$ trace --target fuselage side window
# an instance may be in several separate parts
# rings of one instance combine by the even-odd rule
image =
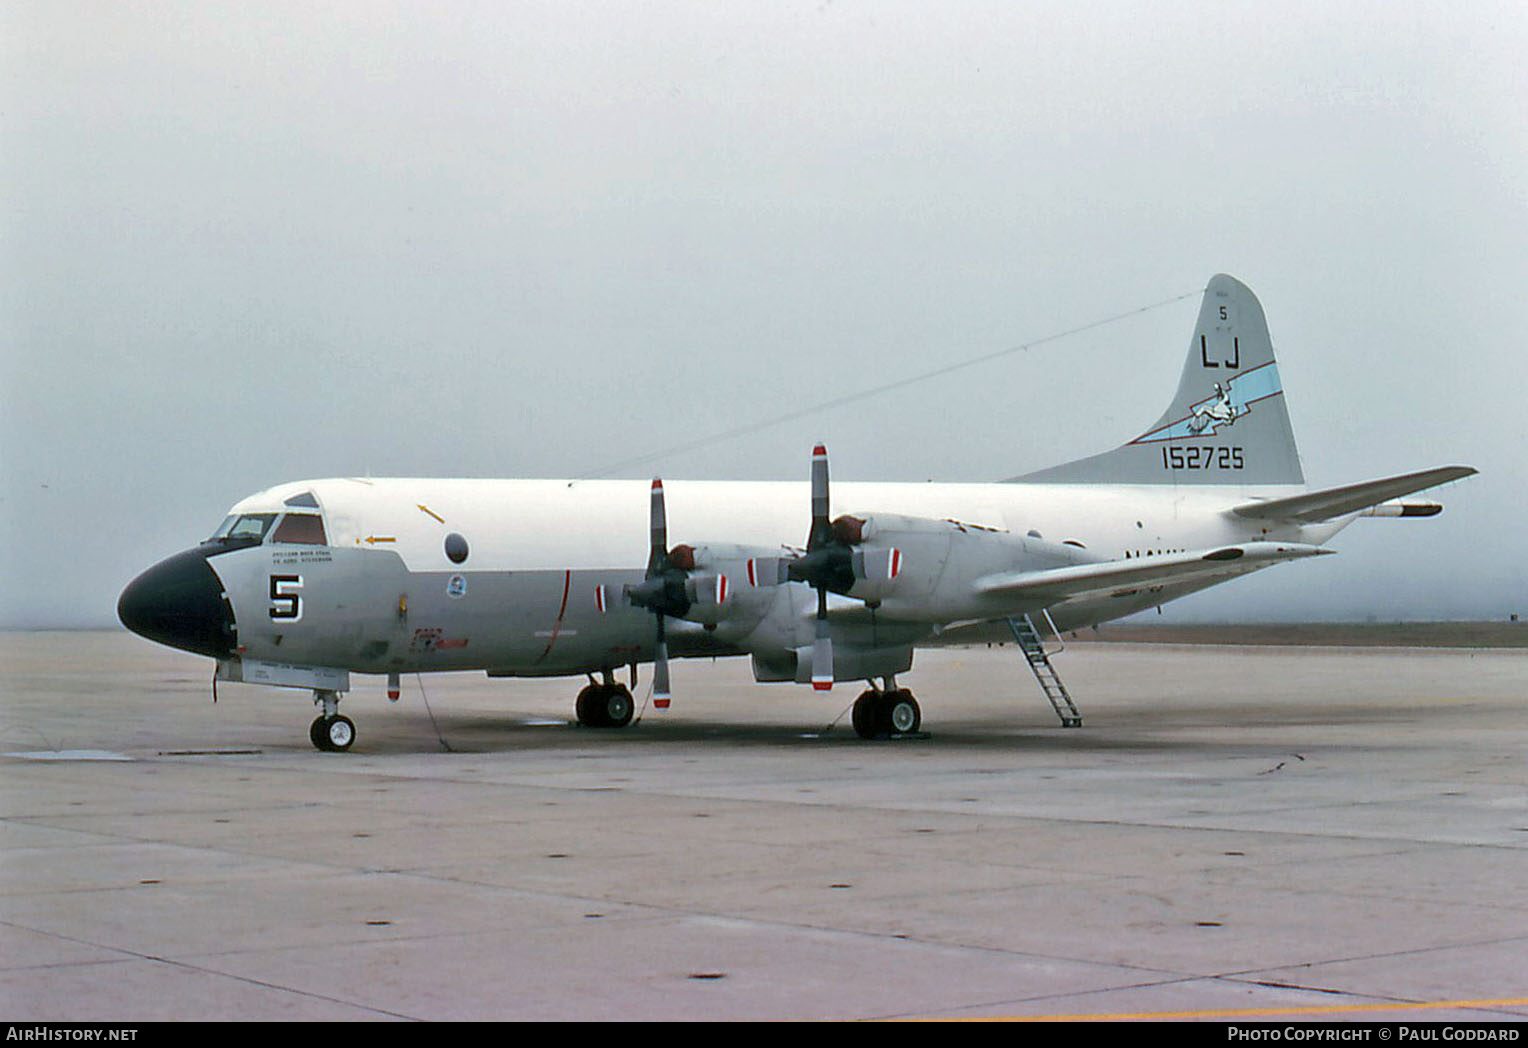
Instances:
[[[321,516],[314,514],[289,513],[281,521],[272,536],[272,542],[327,545],[325,530]]]

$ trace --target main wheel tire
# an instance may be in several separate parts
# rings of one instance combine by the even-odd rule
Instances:
[[[885,721],[889,734],[904,735],[916,733],[921,725],[921,709],[911,692],[903,688],[884,695],[883,706]]]
[[[588,684],[578,693],[575,705],[577,721],[581,725],[588,727],[599,727],[606,726],[602,719],[604,708],[601,693],[602,689],[599,685]]]
[[[635,710],[631,693],[624,685],[614,684],[608,685],[599,684],[587,686],[579,692],[576,702],[577,721],[586,727],[603,728],[621,728],[631,723]]]
[[[608,688],[603,698],[602,710],[605,726],[623,728],[630,724],[634,715],[634,701],[629,691],[623,685],[615,685]]]
[[[864,692],[857,698],[852,708],[851,719],[854,730],[859,737],[865,739],[873,739],[883,733],[882,719],[880,707],[881,693],[872,689]]]

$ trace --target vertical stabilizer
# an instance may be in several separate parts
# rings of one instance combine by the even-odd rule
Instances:
[[[1176,394],[1159,420],[1133,441],[1107,452],[1012,479],[1023,483],[1302,485],[1304,480],[1264,313],[1251,289],[1223,273],[1212,278],[1207,286]]]

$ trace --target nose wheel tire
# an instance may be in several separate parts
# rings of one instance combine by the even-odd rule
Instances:
[[[354,724],[348,717],[341,715],[330,717],[319,716],[310,727],[310,738],[316,748],[328,752],[342,752],[348,750],[354,742],[356,732]]]

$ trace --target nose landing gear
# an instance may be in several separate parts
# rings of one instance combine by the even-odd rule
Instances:
[[[310,725],[310,739],[315,747],[325,752],[344,752],[351,748],[356,736],[355,725],[349,718],[338,713],[339,693],[331,690],[314,690],[314,702],[324,710]]]

